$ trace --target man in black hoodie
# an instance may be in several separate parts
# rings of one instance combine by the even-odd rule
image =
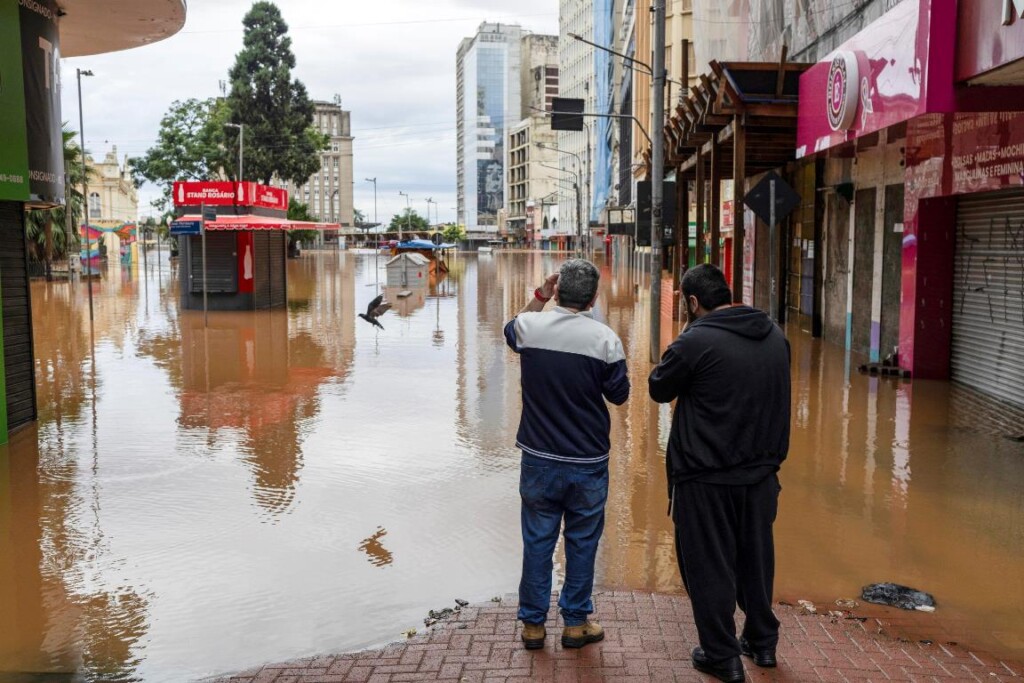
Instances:
[[[765,313],[746,306],[733,306],[731,293],[719,268],[703,264],[687,271],[681,283],[690,320],[649,377],[649,395],[659,404],[677,400],[666,457],[671,513],[675,525],[677,556],[683,581],[691,600],[701,646],[691,653],[694,667],[723,681],[736,682],[745,680],[740,654],[750,656],[758,666],[774,667],[779,624],[771,608],[774,570],[773,526],[781,487],[776,473],[788,452],[790,428],[790,349],[784,334]],[[737,639],[733,614],[737,603],[746,616],[741,638]]]

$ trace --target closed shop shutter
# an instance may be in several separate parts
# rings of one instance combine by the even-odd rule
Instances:
[[[1024,191],[1014,190],[963,197],[959,203],[955,265],[951,363],[953,380],[1010,403],[1024,406]]]
[[[270,278],[270,234],[266,232],[253,232],[253,244],[255,259],[254,302],[255,308],[260,309],[268,308],[270,304],[271,283]]]
[[[271,291],[270,300],[270,307],[274,308],[285,306],[287,302],[286,285],[286,234],[281,231],[276,231],[269,234],[270,274]]]
[[[234,231],[212,232],[206,234],[207,270],[208,293],[237,293],[237,270],[236,237]],[[198,294],[203,292],[203,253],[201,237],[192,237],[190,258],[193,277],[191,284],[192,292]]]
[[[30,295],[22,204],[13,202],[0,202],[0,291],[2,298],[4,358],[6,382],[6,397],[8,416],[8,426],[11,430],[37,419]]]

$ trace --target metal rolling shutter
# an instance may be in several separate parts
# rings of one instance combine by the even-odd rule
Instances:
[[[951,363],[953,380],[1013,404],[1024,406],[1024,191],[1013,190],[961,198],[959,203],[954,278],[954,295]]]
[[[254,307],[258,309],[268,308],[270,304],[270,294],[271,290],[270,281],[270,235],[266,232],[253,232],[253,241],[255,268],[254,289]]]
[[[286,283],[286,270],[287,266],[286,259],[286,232],[276,231],[269,234],[270,275],[271,290],[270,297],[270,307],[283,307],[287,304]]]
[[[233,293],[237,291],[236,277],[237,273],[236,237],[233,231],[210,231],[206,236],[208,293]],[[203,293],[202,237],[192,237],[190,258],[193,277],[191,283],[192,293]]]
[[[2,297],[4,359],[6,378],[6,397],[9,429],[11,430],[37,419],[30,294],[22,207],[20,203],[0,202],[0,289]]]

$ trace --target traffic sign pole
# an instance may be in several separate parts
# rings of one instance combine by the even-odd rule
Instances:
[[[204,315],[204,327],[208,325],[208,302],[207,279],[207,273],[206,224],[206,212],[205,205],[201,203],[201,221],[202,260],[203,278],[203,293]]]

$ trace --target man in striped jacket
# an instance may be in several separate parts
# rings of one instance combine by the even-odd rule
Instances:
[[[604,639],[602,627],[587,617],[593,612],[592,593],[596,553],[604,522],[604,510],[607,497],[610,419],[606,401],[621,406],[628,398],[630,389],[623,347],[617,335],[606,325],[594,319],[591,310],[598,293],[599,272],[593,264],[583,259],[571,259],[542,283],[525,309],[505,326],[506,342],[521,357],[522,413],[516,444],[522,451],[520,491],[522,501],[521,518],[524,548],[518,617],[523,623],[522,639],[527,649],[543,649],[552,582],[552,557],[564,519],[566,570],[558,604],[565,624],[561,640],[563,647],[576,648]],[[545,304],[553,297],[558,305],[544,311]]]

